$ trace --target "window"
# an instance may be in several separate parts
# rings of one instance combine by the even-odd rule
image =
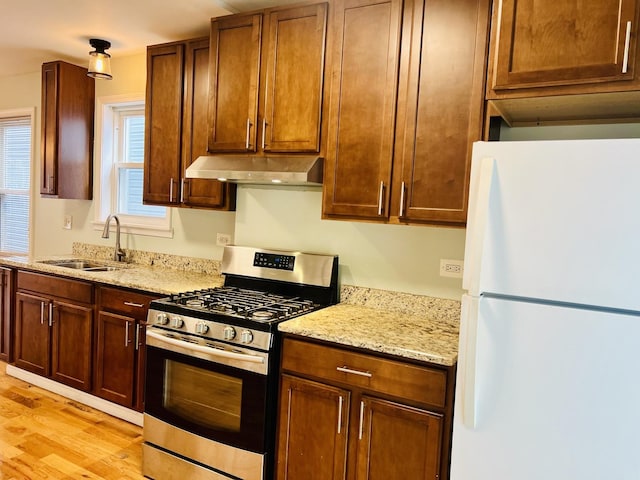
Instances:
[[[143,204],[144,129],[145,129],[144,104],[141,99],[126,99],[118,98],[98,99],[101,126],[98,130],[100,146],[100,167],[101,177],[95,228],[99,230],[110,213],[115,213],[119,216],[123,231],[158,236],[171,236],[170,223],[170,210],[166,207]]]
[[[0,112],[0,251],[4,254],[28,254],[30,245],[30,199],[32,144],[32,111],[23,112]]]

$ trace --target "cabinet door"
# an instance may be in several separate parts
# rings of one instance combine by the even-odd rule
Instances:
[[[16,298],[15,324],[16,328],[15,347],[15,366],[45,376],[49,376],[50,368],[50,334],[48,306],[50,301],[45,298],[17,291]]]
[[[277,480],[317,479],[334,480],[346,478],[346,455],[348,427],[350,391],[286,375],[282,375],[277,460]]]
[[[179,203],[179,196],[181,169],[181,146],[183,91],[183,65],[184,44],[172,44],[167,46],[149,47],[147,51],[147,83],[145,113],[145,135],[144,186],[143,199],[144,203],[169,205]]]
[[[398,127],[394,176],[394,197],[392,214],[404,221],[444,222],[462,224],[466,223],[471,152],[472,143],[481,139],[483,119],[485,65],[490,4],[487,0],[418,0],[413,4],[409,1],[405,16],[407,35],[404,40],[402,75],[409,80],[401,84],[398,106]]]
[[[262,147],[265,152],[319,152],[320,146],[321,114],[324,68],[327,4],[321,4],[278,11],[271,13],[269,19],[269,40],[267,54],[265,101],[265,108],[262,129]]]
[[[96,395],[127,407],[132,407],[134,398],[135,356],[136,349],[135,340],[135,319],[128,317],[102,311],[98,313],[97,324],[96,369],[96,383],[94,391]]]
[[[81,390],[87,391],[91,390],[91,384],[93,341],[93,308],[89,306],[78,305],[54,300],[51,304],[53,334],[52,341],[52,365],[51,376],[55,380]]]
[[[87,76],[88,69],[60,61],[42,64],[42,90],[41,185],[40,193],[67,199],[92,199],[93,132],[95,89],[94,79]]]
[[[42,68],[42,123],[41,127],[42,131],[41,142],[41,180],[40,193],[44,195],[55,195],[57,191],[57,143],[58,130],[57,126],[58,84],[58,70],[59,64],[54,62],[44,64]]]
[[[181,201],[186,205],[193,206],[223,208],[229,206],[235,198],[234,186],[214,180],[204,179],[184,179],[187,167],[200,156],[207,154],[208,125],[209,53],[209,38],[187,43],[185,55],[185,99],[183,129],[183,142]]]
[[[356,480],[384,480],[395,479],[434,480],[440,477],[440,447],[442,435],[442,415],[363,395],[360,405],[360,416],[359,439],[357,451]]]
[[[553,85],[566,85],[584,83],[633,79],[635,68],[637,0],[602,0],[586,2],[578,0],[567,0],[560,2],[552,0],[503,0],[497,4],[494,19],[498,21],[494,35],[496,42],[494,56],[495,64],[491,86],[494,90]]]
[[[332,48],[332,68],[327,149],[323,198],[323,214],[330,216],[334,215],[386,219],[389,214],[388,207],[393,150],[398,71],[402,0],[377,1],[371,0],[339,0],[333,5]]]
[[[0,360],[7,362],[13,362],[12,336],[13,332],[12,323],[13,283],[13,277],[12,270],[8,268],[0,268]]]
[[[256,152],[258,92],[261,41],[262,13],[253,15],[235,15],[230,17],[212,20],[211,25],[209,78],[210,82],[209,97],[209,110],[210,129],[208,148],[210,152]]]

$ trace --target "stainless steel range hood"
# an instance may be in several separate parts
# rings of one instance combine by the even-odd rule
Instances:
[[[237,183],[248,184],[314,185],[318,186],[322,184],[323,172],[323,158],[315,156],[287,157],[259,157],[237,156],[200,156],[186,169],[186,178],[194,178],[215,179]]]

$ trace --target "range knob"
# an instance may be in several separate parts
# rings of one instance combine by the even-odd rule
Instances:
[[[235,329],[231,326],[226,326],[223,330],[224,339],[227,340],[232,340],[236,337],[236,333]]]
[[[196,322],[195,329],[196,333],[200,334],[204,334],[208,332],[209,328],[207,324],[203,322],[198,322],[197,324]]]
[[[251,343],[253,339],[253,335],[251,331],[247,330],[243,330],[241,333],[241,342],[247,344]]]
[[[167,325],[169,321],[167,314],[163,313],[157,313],[155,321],[155,324],[162,325]]]
[[[171,319],[171,326],[175,328],[182,328],[184,324],[184,322],[182,318],[178,316],[173,316]]]

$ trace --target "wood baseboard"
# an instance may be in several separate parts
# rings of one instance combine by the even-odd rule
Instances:
[[[39,387],[75,401],[77,401],[91,407],[141,427],[143,424],[143,415],[141,413],[113,403],[90,394],[59,383],[55,381],[27,371],[11,365],[6,365],[6,375],[15,377]]]

